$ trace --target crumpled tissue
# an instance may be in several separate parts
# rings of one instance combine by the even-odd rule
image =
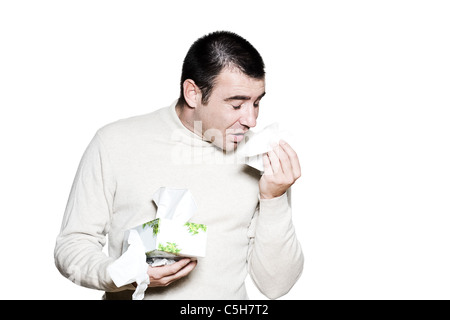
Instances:
[[[130,230],[127,241],[129,249],[108,267],[108,271],[113,281],[117,287],[120,287],[131,283],[136,282],[137,286],[132,296],[133,300],[142,300],[144,296],[144,293],[150,281],[147,273],[148,267],[146,260],[145,249],[139,234],[134,230]]]
[[[137,286],[132,299],[142,299],[145,291],[150,281],[147,274],[148,264],[154,267],[171,264],[181,257],[190,257],[203,256],[206,248],[206,226],[186,222],[193,216],[197,208],[193,197],[189,190],[161,187],[153,196],[153,200],[158,206],[155,219],[125,231],[123,249],[124,254],[111,264],[108,270],[113,281],[119,287],[136,281]],[[182,244],[188,252],[178,251],[170,254],[160,250],[162,244],[170,243],[172,249],[175,241]],[[187,230],[186,225],[202,226],[205,232],[196,232],[201,236],[193,238]],[[188,234],[187,238],[182,234]]]
[[[176,262],[177,261],[173,259],[159,258],[147,258],[147,263],[151,265],[153,267],[163,266],[166,265],[170,265]]]
[[[292,134],[285,130],[279,130],[279,123],[273,123],[267,126],[259,132],[254,133],[241,149],[239,151],[240,156],[245,158],[245,163],[250,166],[258,170],[262,173],[264,172],[263,155],[273,149],[275,145],[278,145],[280,140],[284,140],[287,142],[292,139]]]

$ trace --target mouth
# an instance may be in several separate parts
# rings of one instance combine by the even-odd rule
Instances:
[[[244,138],[244,133],[234,133],[236,134],[231,134],[233,141],[233,142],[237,143],[241,142]]]

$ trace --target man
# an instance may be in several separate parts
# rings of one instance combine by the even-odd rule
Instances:
[[[55,248],[55,264],[62,274],[80,285],[105,291],[104,299],[130,299],[135,288],[132,284],[117,288],[106,270],[108,266],[122,255],[123,231],[155,218],[156,208],[151,199],[153,193],[162,186],[190,189],[199,208],[191,221],[208,224],[207,256],[194,261],[183,259],[169,266],[147,267],[150,283],[144,299],[246,299],[245,279],[248,271],[261,292],[271,299],[286,294],[300,276],[303,268],[303,254],[292,223],[288,189],[300,176],[300,165],[295,151],[283,141],[264,156],[264,175],[236,160],[236,151],[255,126],[259,111],[259,104],[265,93],[265,76],[263,60],[254,47],[242,37],[230,32],[215,32],[198,39],[189,49],[183,64],[179,100],[170,106],[145,115],[117,121],[98,130],[83,156],[70,194],[61,229]],[[109,257],[102,252],[107,237],[109,241]]]

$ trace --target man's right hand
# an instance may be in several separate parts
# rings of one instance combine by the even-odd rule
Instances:
[[[154,267],[149,266],[147,273],[149,275],[150,281],[149,287],[156,287],[167,286],[173,282],[179,279],[188,275],[197,265],[197,261],[192,261],[189,259],[182,259],[170,265]]]

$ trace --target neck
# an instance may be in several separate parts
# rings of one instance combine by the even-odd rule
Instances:
[[[194,119],[191,108],[182,103],[179,102],[175,107],[176,113],[181,122],[187,129],[196,134],[202,137],[202,133],[196,132],[195,133],[194,127]]]

